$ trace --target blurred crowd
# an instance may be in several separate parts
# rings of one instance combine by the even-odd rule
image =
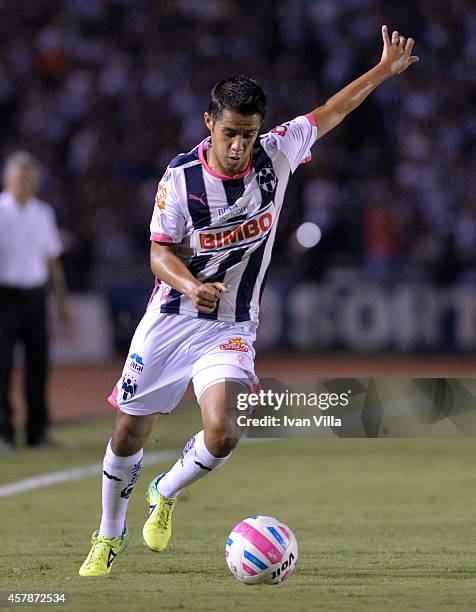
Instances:
[[[22,0],[0,3],[0,156],[25,148],[40,159],[44,172],[42,197],[54,206],[66,246],[65,263],[69,285],[73,291],[128,288],[150,280],[148,257],[149,224],[157,184],[169,160],[179,152],[188,151],[207,134],[202,119],[213,83],[228,75],[246,73],[260,81],[268,95],[268,112],[264,130],[324,103],[331,95],[379,61],[381,50],[381,23],[415,38],[420,63],[384,84],[344,123],[314,146],[314,162],[300,168],[291,182],[279,229],[273,269],[284,278],[324,279],[338,268],[355,266],[356,273],[377,282],[426,281],[438,284],[476,283],[476,161],[476,4],[463,0],[442,3],[437,0],[380,1],[376,0],[159,0]],[[306,251],[295,241],[295,230],[304,220],[316,223],[322,230],[321,243]]]

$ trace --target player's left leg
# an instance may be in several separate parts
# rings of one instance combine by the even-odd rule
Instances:
[[[203,429],[190,439],[184,447],[181,457],[167,473],[161,474],[150,483],[148,490],[150,513],[143,529],[144,541],[150,549],[159,552],[167,547],[171,534],[171,520],[177,497],[181,490],[206,476],[226,462],[239,440],[240,434],[233,416],[236,409],[236,394],[243,392],[245,382],[239,383],[236,379],[226,382],[222,380],[207,387],[200,396]],[[243,378],[243,374],[238,370],[238,376]]]
[[[164,315],[149,307],[136,330],[124,366],[121,378],[108,399],[117,410],[114,431],[104,456],[102,487],[103,510],[100,528],[93,533],[91,550],[80,570],[81,576],[96,576],[108,574],[116,556],[126,548],[128,539],[126,527],[126,511],[129,499],[141,472],[143,452],[143,447],[156,419],[156,413],[172,411],[185,392],[191,373],[186,342],[190,339],[190,324],[187,320],[179,327],[176,315]]]
[[[121,535],[125,529],[125,522],[127,506],[134,487],[140,476],[142,468],[143,448],[156,420],[156,414],[137,416],[118,411],[116,417],[113,433],[107,447],[103,463],[102,500],[102,515],[99,533],[107,538],[111,538]]]
[[[134,487],[140,476],[142,468],[143,448],[156,419],[156,414],[137,416],[117,411],[113,434],[108,444],[103,462],[102,493],[102,515],[99,529],[93,533],[91,540],[92,547],[79,571],[80,576],[101,576],[109,573],[115,557],[128,547],[129,536],[126,525],[126,514],[128,503]]]

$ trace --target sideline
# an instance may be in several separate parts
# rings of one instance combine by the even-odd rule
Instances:
[[[6,497],[28,492],[34,490],[57,484],[79,480],[91,476],[99,476],[102,471],[102,463],[98,464],[90,464],[86,466],[51,472],[19,480],[0,486],[0,497]],[[144,456],[143,461],[143,467],[170,460],[176,460],[180,455],[183,449],[167,449],[160,451],[147,452]],[[273,440],[271,438],[263,439],[261,438],[245,438],[240,441],[240,445]]]
[[[41,474],[31,477],[19,480],[0,486],[0,498],[14,495],[53,485],[82,479],[91,476],[99,476],[102,471],[102,463],[100,464],[92,464],[81,467],[74,468]],[[168,450],[157,451],[146,453],[143,460],[143,465],[145,466],[177,458],[181,451],[178,449],[166,449]]]

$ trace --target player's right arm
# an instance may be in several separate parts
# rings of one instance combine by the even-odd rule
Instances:
[[[176,290],[190,298],[195,308],[204,313],[212,313],[215,308],[222,292],[228,292],[228,287],[223,283],[204,283],[197,279],[177,255],[178,250],[185,236],[186,219],[179,192],[173,172],[168,168],[161,180],[158,187],[150,226],[151,234],[151,242],[150,261],[152,271],[156,277]]]
[[[188,296],[197,310],[204,313],[210,313],[214,310],[222,292],[228,292],[229,290],[226,284],[218,282],[210,283],[203,283],[195,277],[191,273],[183,262],[178,258],[176,254],[179,248],[179,244],[162,244],[152,241],[150,255],[151,268],[154,275],[181,293]]]

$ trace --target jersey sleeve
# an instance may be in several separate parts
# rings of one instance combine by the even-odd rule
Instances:
[[[312,159],[311,148],[317,139],[317,126],[313,116],[310,114],[299,116],[292,120],[277,126],[264,136],[271,146],[275,146],[287,159],[290,165],[291,172],[294,173],[300,164],[309,162]]]
[[[175,180],[169,167],[159,183],[155,199],[155,203],[150,226],[150,240],[165,243],[181,243],[184,236],[186,221],[180,205],[180,202],[175,185]]]

